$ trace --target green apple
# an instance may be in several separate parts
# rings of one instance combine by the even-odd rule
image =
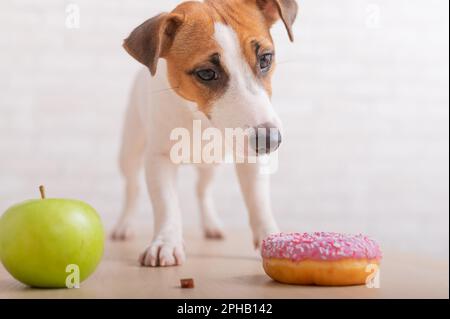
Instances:
[[[21,282],[32,287],[53,288],[59,288],[66,287],[66,280],[72,270],[68,266],[77,267],[80,282],[93,273],[102,258],[104,246],[104,231],[99,215],[91,206],[81,201],[66,199],[45,199],[43,189],[41,189],[42,199],[29,200],[13,206],[8,209],[0,219],[0,259],[7,271],[15,278]]]

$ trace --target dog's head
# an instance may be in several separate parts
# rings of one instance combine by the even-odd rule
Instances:
[[[230,128],[264,128],[267,132],[264,137],[269,147],[262,151],[269,152],[277,148],[281,141],[280,122],[272,107],[270,99],[272,93],[271,78],[275,68],[275,51],[270,31],[271,26],[281,18],[286,27],[289,37],[293,41],[292,27],[297,14],[297,5],[295,0],[206,0],[202,2],[191,1],[182,3],[170,13],[163,13],[146,21],[135,29],[124,42],[124,48],[137,60],[149,68],[152,75],[156,75],[158,59],[163,58],[167,61],[167,74],[170,84],[181,98],[197,103],[198,107],[211,121],[213,125],[221,129]]]

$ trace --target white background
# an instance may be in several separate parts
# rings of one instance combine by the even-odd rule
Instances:
[[[295,27],[296,43],[290,44],[280,23],[274,29],[279,66],[274,81],[274,104],[284,123],[285,131],[284,142],[280,152],[280,169],[273,178],[272,195],[276,216],[283,230],[306,231],[319,230],[367,233],[380,240],[385,249],[397,249],[448,258],[449,190],[448,1],[398,0],[300,0],[300,14]],[[172,8],[178,1],[134,0],[63,1],[59,0],[3,0],[0,5],[0,211],[21,200],[38,196],[37,185],[45,183],[49,196],[79,198],[87,201],[97,208],[109,229],[121,209],[122,185],[117,166],[117,155],[123,115],[131,82],[139,65],[122,50],[121,42],[134,27],[155,14]],[[247,228],[247,219],[232,167],[224,166],[216,183],[215,193],[220,213],[231,236],[233,228]],[[185,225],[198,227],[198,214],[194,196],[194,174],[190,168],[182,168],[179,181]],[[80,29],[67,29],[65,7],[72,2],[80,7]],[[138,218],[151,229],[151,210],[147,197],[141,196]]]

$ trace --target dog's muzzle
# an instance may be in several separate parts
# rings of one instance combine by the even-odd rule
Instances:
[[[274,125],[270,123],[265,123],[253,128],[250,133],[249,138],[251,148],[259,155],[268,154],[277,150],[282,142],[282,138],[281,133],[278,128]]]

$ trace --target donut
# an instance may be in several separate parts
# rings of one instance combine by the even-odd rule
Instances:
[[[261,248],[264,272],[275,281],[289,284],[312,285],[341,286],[365,284],[368,276],[379,266],[382,256],[380,246],[373,240],[361,234],[353,235],[330,232],[316,232],[312,233],[283,233],[273,234],[264,239]]]

